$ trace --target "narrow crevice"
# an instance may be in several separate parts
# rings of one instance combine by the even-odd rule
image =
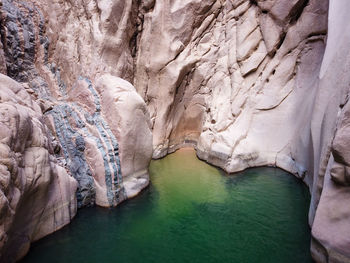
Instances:
[[[257,6],[258,5],[256,0],[250,0],[250,3],[253,5]]]
[[[279,50],[282,45],[283,44],[287,34],[286,32],[283,32],[280,38],[280,40],[276,48],[276,50]]]
[[[296,4],[293,8],[290,13],[290,23],[291,25],[296,23],[302,14],[305,8],[309,3],[309,0],[302,0]]]

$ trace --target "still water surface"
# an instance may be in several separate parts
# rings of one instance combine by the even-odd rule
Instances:
[[[79,263],[111,262],[122,263],[192,263],[223,262],[252,263],[256,262],[277,263],[293,263],[312,262],[309,250],[310,242],[310,231],[307,221],[309,194],[307,188],[293,176],[279,169],[271,168],[254,168],[238,174],[229,176],[225,175],[217,169],[197,159],[193,150],[183,149],[160,160],[152,161],[150,168],[151,184],[141,195],[120,205],[114,209],[105,209],[96,207],[79,210],[78,214],[71,224],[59,231],[33,244],[30,252],[22,262]]]

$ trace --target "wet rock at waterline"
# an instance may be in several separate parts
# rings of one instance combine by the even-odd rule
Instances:
[[[145,104],[130,83],[116,77],[106,74],[97,79],[95,85],[87,78],[80,77],[72,88],[67,89],[67,100],[63,102],[59,101],[53,108],[45,113],[47,122],[56,135],[61,148],[61,153],[64,162],[72,175],[79,183],[77,195],[79,207],[94,204],[107,207],[116,205],[127,198],[135,195],[148,184],[147,168],[152,152],[150,122]]]
[[[151,136],[147,108],[130,83],[115,77],[107,76],[101,78],[98,89],[103,102],[99,103],[99,93],[92,87],[92,83],[82,78],[78,93],[87,93],[95,100],[94,109],[89,109],[77,100],[73,103],[68,102],[52,101],[52,107],[43,115],[40,107],[31,97],[22,85],[4,75],[0,75],[1,95],[1,142],[2,188],[1,219],[2,224],[0,256],[2,262],[12,262],[21,257],[28,251],[31,242],[57,230],[68,223],[75,216],[77,207],[97,204],[103,206],[114,206],[127,198],[134,196],[148,184],[147,166],[152,154]],[[125,112],[129,114],[115,115],[119,122],[110,126],[103,116],[107,112]],[[128,139],[138,137],[139,141]]]
[[[309,220],[313,235],[312,252],[315,259],[321,262],[342,262],[350,259],[348,216],[350,209],[347,205],[349,181],[347,120],[349,85],[349,55],[350,29],[347,17],[350,8],[348,0],[288,0],[258,1],[226,0],[147,1],[121,0],[87,1],[1,0],[0,21],[0,72],[21,83],[21,88],[38,107],[38,117],[29,116],[29,122],[39,118],[46,133],[39,138],[47,138],[47,143],[41,147],[50,153],[50,160],[73,181],[77,182],[77,206],[81,207],[96,204],[103,206],[114,206],[128,197],[135,196],[148,182],[147,168],[152,154],[155,159],[186,145],[195,146],[199,157],[230,172],[238,171],[252,166],[271,165],[280,167],[303,179],[310,189],[311,197]],[[21,231],[22,224],[13,218],[0,222],[8,238],[2,239],[0,251],[11,251],[10,240],[16,236],[8,227]],[[51,178],[46,189],[61,189],[57,182]],[[24,169],[33,165],[16,159],[15,163]],[[17,178],[17,171],[11,168],[6,180]],[[10,129],[18,130],[17,122],[9,122]],[[30,222],[37,222],[29,216],[20,216]],[[0,190],[8,195],[6,183]],[[32,239],[29,234],[25,239],[27,245]],[[0,89],[7,94],[6,83]],[[56,227],[52,227],[43,233],[52,232]],[[12,116],[8,109],[3,116]],[[12,215],[17,215],[18,210],[11,210]],[[49,203],[44,197],[40,202]],[[10,99],[16,105],[16,97]]]
[[[10,147],[3,154],[4,169],[1,190],[3,201],[0,225],[2,226],[0,250],[1,262],[13,262],[27,253],[31,242],[57,230],[70,222],[76,213],[76,208],[96,204],[102,206],[115,206],[127,198],[135,195],[148,184],[147,167],[152,154],[152,137],[147,109],[145,104],[130,83],[104,73],[97,76],[86,73],[90,78],[82,76],[84,72],[76,70],[74,80],[65,78],[65,73],[59,60],[49,59],[53,51],[61,49],[49,35],[52,31],[47,23],[47,3],[25,1],[21,2],[3,0],[1,8],[1,50],[2,72],[21,83],[12,82],[6,77],[2,77],[0,82],[4,124],[1,130],[1,140]],[[118,121],[112,124],[113,117],[108,114],[128,110],[128,114],[119,114]],[[25,107],[18,113],[18,103],[22,103],[30,109],[34,107],[33,114],[28,114]],[[31,146],[32,141],[37,142],[44,141],[39,145]],[[41,129],[33,134],[32,126]],[[10,92],[8,86],[16,88],[16,92]],[[95,82],[101,83],[97,91]],[[15,95],[18,91],[21,95],[18,99]],[[12,135],[7,134],[9,130],[13,130]],[[13,109],[6,104],[13,104]],[[113,96],[109,102],[108,96]],[[19,149],[12,148],[20,145]],[[139,142],[134,141],[137,136]]]
[[[218,169],[198,159],[193,149],[182,149],[162,159],[152,161],[150,167],[151,186],[136,198],[126,202],[114,209],[88,208],[80,210],[73,222],[63,229],[33,244],[32,249],[21,263],[62,263],[107,262],[130,263],[144,263],[165,262],[172,263],[195,262],[217,263],[222,262],[297,263],[311,263],[310,242],[310,230],[307,217],[310,195],[306,186],[291,174],[276,168],[256,168],[232,175],[227,175]]]

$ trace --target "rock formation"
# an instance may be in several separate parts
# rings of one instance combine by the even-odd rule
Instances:
[[[350,135],[347,131],[349,123],[349,115],[350,111],[348,99],[349,99],[350,77],[349,73],[350,55],[347,51],[350,43],[350,27],[347,16],[350,6],[349,1],[331,1],[329,8],[329,20],[327,45],[319,75],[318,93],[316,98],[312,120],[312,128],[314,167],[314,181],[312,189],[312,204],[310,215],[312,227],[312,254],[317,262],[350,262],[350,207],[346,204],[350,197],[348,179],[348,151],[345,146],[349,143]]]
[[[40,147],[47,152],[50,179],[42,189],[51,193],[63,189],[70,189],[66,194],[50,194],[42,198],[36,207],[46,210],[44,206],[59,206],[65,216],[36,235],[27,234],[26,248],[16,250],[13,246],[17,244],[12,229],[35,232],[35,226],[25,227],[13,218],[25,212],[12,207],[12,214],[1,221],[7,239],[1,239],[0,253],[10,252],[20,257],[28,247],[29,242],[53,231],[70,221],[75,212],[74,195],[75,179],[77,183],[77,207],[90,205],[113,206],[137,193],[148,184],[147,168],[151,157],[159,158],[185,145],[195,146],[199,157],[232,173],[249,167],[267,165],[280,167],[303,179],[309,187],[312,196],[309,217],[313,238],[311,250],[314,258],[319,262],[350,262],[350,209],[346,204],[349,199],[350,161],[347,151],[350,121],[348,97],[350,80],[348,72],[350,57],[347,51],[350,41],[350,25],[346,17],[350,7],[346,0],[237,0],[80,0],[76,1],[58,0],[1,0],[0,72],[23,84],[2,77],[0,91],[16,86],[31,103],[24,105],[34,112],[26,117],[28,121],[40,126],[40,139],[47,138]],[[10,152],[24,154],[31,144],[31,137],[11,137]],[[8,167],[7,178],[19,177],[17,170]],[[1,185],[2,194],[9,200],[14,194]],[[13,122],[7,122],[7,129],[22,133]],[[34,225],[42,219],[20,216]],[[22,162],[19,156],[14,163],[32,167],[33,163]],[[13,95],[7,97],[13,105],[21,102]],[[18,150],[15,145],[17,140],[25,149]],[[13,116],[9,108],[2,116]],[[8,134],[1,131],[3,140]],[[45,217],[51,222],[53,215]],[[1,95],[1,106],[5,103]],[[20,196],[26,195],[23,189]]]
[[[161,3],[157,0],[151,11],[145,12],[136,65],[135,86],[148,105],[153,125],[153,158],[159,158],[187,144],[195,145],[199,157],[230,172],[240,171],[248,167],[267,165],[280,167],[303,179],[310,189],[312,196],[309,217],[313,237],[312,254],[317,262],[348,262],[350,258],[350,234],[348,198],[347,123],[347,104],[350,81],[348,75],[349,56],[346,48],[349,44],[349,24],[346,20],[346,13],[350,8],[346,1],[265,1],[214,1],[174,1]]]
[[[40,107],[31,98],[28,92],[19,84],[8,77],[0,74],[0,113],[0,136],[1,140],[0,145],[0,179],[1,187],[0,218],[1,222],[0,239],[0,258],[0,262],[13,261],[25,255],[29,248],[30,242],[38,239],[57,230],[69,222],[75,214],[77,208],[75,195],[77,184],[75,180],[67,174],[66,170],[59,165],[55,157],[51,137],[44,122]]]
[[[93,3],[62,1],[19,1],[3,0],[1,4],[1,72],[12,78],[4,77],[0,78],[1,103],[4,126],[1,130],[1,142],[8,148],[4,148],[1,191],[3,198],[1,218],[1,229],[0,262],[12,262],[20,258],[28,251],[30,242],[42,237],[69,223],[75,214],[77,208],[96,204],[107,207],[114,206],[126,199],[134,196],[142,189],[147,186],[149,181],[147,168],[152,155],[152,135],[149,114],[145,103],[130,83],[115,76],[131,80],[133,76],[133,59],[129,45],[134,33],[133,14],[137,12],[132,1],[120,1],[112,5],[106,1],[100,1],[98,7]],[[16,109],[15,104],[23,104],[22,109]],[[8,138],[9,130],[12,135]]]

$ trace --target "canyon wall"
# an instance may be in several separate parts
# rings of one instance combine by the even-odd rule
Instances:
[[[350,208],[347,204],[350,197],[349,186],[349,150],[348,145],[350,140],[349,125],[350,104],[349,106],[350,76],[349,72],[350,64],[350,55],[348,51],[350,43],[350,24],[347,17],[350,9],[350,1],[344,0],[340,1],[331,1],[329,8],[329,18],[327,46],[319,76],[319,84],[311,124],[314,172],[314,183],[312,189],[312,204],[310,215],[310,220],[312,224],[312,254],[317,262],[350,262]]]
[[[268,165],[280,167],[303,179],[309,187],[312,196],[309,217],[313,237],[312,248],[313,257],[319,262],[348,262],[350,258],[350,240],[349,209],[347,205],[349,184],[347,147],[348,143],[348,128],[349,58],[346,48],[349,44],[349,26],[345,13],[350,10],[346,1],[260,1],[209,1],[156,1],[143,12],[142,32],[138,46],[134,83],[136,88],[146,101],[150,111],[153,128],[153,158],[159,158],[185,145],[191,145],[195,147],[200,158],[220,167],[229,172],[236,172],[249,167]],[[327,29],[330,33],[327,40]]]
[[[144,102],[129,82],[133,77],[133,38],[135,40],[137,7],[133,1],[22,1],[2,0],[1,26],[4,68],[8,76],[28,87],[28,91],[39,104],[44,115],[46,124],[55,138],[55,153],[58,160],[78,182],[78,207],[95,204],[103,206],[114,206],[126,198],[134,195],[148,184],[147,168],[152,154],[152,134],[148,111]]]
[[[40,237],[51,232],[70,221],[75,212],[74,197],[78,207],[91,205],[114,206],[127,198],[135,195],[148,184],[147,168],[151,157],[159,158],[184,146],[194,146],[199,157],[229,172],[236,172],[249,167],[267,165],[280,167],[303,179],[309,187],[312,196],[309,219],[312,230],[312,255],[319,262],[350,262],[350,233],[348,199],[350,158],[347,153],[349,117],[349,56],[347,50],[350,40],[350,28],[345,16],[350,7],[346,0],[290,0],[123,0],[33,1],[1,0],[1,23],[0,72],[21,83],[11,82],[28,95],[37,113],[28,117],[29,122],[39,118],[48,142],[41,147],[50,153],[51,180],[42,189],[60,189],[55,178],[61,178],[70,190],[63,197],[70,201],[70,211],[65,204],[62,212],[69,210],[71,214],[55,226],[42,231]],[[3,256],[8,251],[24,255],[13,248],[17,241],[5,240],[0,250]],[[22,229],[23,225],[8,217],[13,229]],[[42,208],[52,200],[47,195],[38,207]],[[8,86],[9,78],[3,77],[1,91]],[[9,169],[8,178],[17,178],[17,172]],[[13,195],[2,187],[2,191],[7,198]],[[10,237],[15,235],[6,228],[4,233]],[[36,237],[28,236],[26,246]],[[52,205],[59,205],[61,201],[53,200]],[[39,222],[27,216],[28,221]],[[72,194],[76,185],[76,196]]]
[[[144,98],[149,108],[153,125],[154,158],[161,157],[186,142],[197,144],[198,153],[201,158],[220,166],[230,173],[257,165],[277,165],[304,176],[308,166],[307,151],[308,145],[297,145],[302,140],[306,142],[308,135],[300,134],[301,129],[306,129],[310,122],[313,108],[312,104],[317,88],[317,77],[324,51],[327,28],[328,1],[174,1],[156,2],[152,10],[144,15],[143,30],[140,40],[136,64],[135,87]],[[300,118],[297,109],[303,112],[304,118]]]
[[[149,107],[153,128],[153,158],[159,158],[185,145],[194,145],[199,157],[230,172],[236,172],[249,167],[268,165],[280,167],[303,179],[310,189],[312,197],[309,215],[309,221],[312,228],[312,255],[317,262],[350,262],[350,234],[348,196],[349,184],[347,147],[348,143],[348,132],[349,56],[347,50],[349,43],[349,24],[346,19],[346,14],[350,9],[347,1],[240,1],[213,1],[156,1],[151,10],[144,13],[143,30],[140,38],[136,65],[135,86]]]
[[[57,230],[71,221],[78,208],[95,204],[106,207],[115,206],[124,200],[137,194],[149,184],[148,167],[152,154],[152,134],[149,114],[145,103],[128,80],[133,80],[133,43],[135,41],[137,6],[131,1],[26,1],[2,0],[1,5],[1,33],[0,72],[7,75],[0,77],[2,118],[1,135],[0,139],[3,144],[1,182],[1,228],[0,262],[13,262],[25,255],[31,242]]]

